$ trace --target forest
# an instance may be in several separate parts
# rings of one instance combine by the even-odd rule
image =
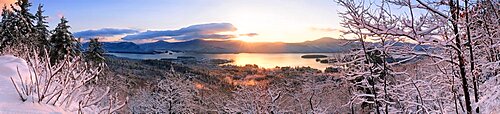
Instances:
[[[344,113],[356,114],[361,113],[454,113],[458,114],[487,113],[491,114],[500,113],[500,1],[491,0],[339,0],[331,1],[343,8],[339,14],[342,27],[342,38],[349,39],[336,46],[349,45],[350,50],[332,58],[334,62],[328,63],[340,69],[324,71],[308,67],[289,67],[263,68],[256,65],[247,65],[241,66],[216,63],[211,60],[204,61],[180,60],[142,60],[122,58],[107,54],[99,37],[88,39],[74,37],[68,20],[63,16],[55,27],[50,29],[42,3],[35,6],[27,0],[18,0],[13,4],[4,6],[1,12],[0,35],[0,63],[17,57],[21,64],[0,66],[0,71],[13,73],[0,73],[0,91],[8,90],[13,94],[0,94],[0,113],[11,111],[7,105],[12,104],[19,107],[19,111],[31,110],[49,113],[161,113],[243,113],[253,114],[268,113],[305,113],[309,114]],[[11,101],[7,95],[13,95],[18,99]],[[89,43],[83,49],[82,43]]]

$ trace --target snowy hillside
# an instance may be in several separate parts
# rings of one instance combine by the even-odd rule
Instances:
[[[12,113],[16,114],[20,113],[39,114],[37,113],[44,114],[50,114],[69,113],[58,107],[53,106],[44,104],[33,103],[29,98],[26,102],[22,102],[15,88],[12,83],[11,78],[17,83],[21,83],[16,69],[18,68],[23,79],[28,79],[29,71],[27,65],[25,61],[16,57],[8,55],[10,56],[0,56],[0,112],[1,114],[8,113],[6,114]]]
[[[479,104],[479,107],[483,109],[483,113],[484,112],[491,114],[499,114],[500,112],[500,76],[496,76],[491,79],[487,80],[483,85],[481,85],[480,89],[484,91],[483,95],[484,95],[476,105]]]

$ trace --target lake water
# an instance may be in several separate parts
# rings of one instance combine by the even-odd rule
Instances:
[[[283,67],[288,66],[293,67],[298,66],[302,66],[307,67],[307,66],[321,70],[323,70],[332,65],[316,62],[316,59],[305,59],[300,57],[303,55],[322,55],[333,56],[333,53],[249,53],[227,54],[209,54],[187,53],[174,53],[170,54],[166,53],[158,54],[140,54],[118,53],[108,53],[115,56],[128,58],[135,59],[158,59],[167,58],[174,59],[180,56],[186,56],[195,57],[198,59],[202,58],[207,59],[229,59],[235,61],[229,64],[243,66],[249,64],[255,64],[260,67],[267,68],[274,68],[277,66]]]

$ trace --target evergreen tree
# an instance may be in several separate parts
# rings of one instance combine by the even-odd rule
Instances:
[[[42,10],[43,6],[44,5],[39,4],[37,12],[35,15],[36,19],[37,22],[35,26],[37,39],[36,40],[37,47],[41,50],[38,52],[43,52],[44,49],[48,48],[49,42],[48,43],[49,33],[48,27],[46,20],[49,17],[43,15],[44,10]]]
[[[31,46],[35,40],[33,39],[35,35],[34,33],[35,29],[33,24],[36,17],[32,14],[29,12],[29,8],[32,6],[30,2],[27,1],[29,0],[18,0],[15,4],[11,5],[11,9],[15,12],[12,18],[13,26],[11,26],[15,28],[11,29],[10,28],[12,35],[13,33],[14,38],[18,38],[16,39],[17,41],[13,44],[16,45],[23,44]]]
[[[13,36],[11,32],[11,31],[13,27],[12,20],[12,16],[14,15],[12,11],[8,10],[7,6],[4,6],[2,10],[2,16],[1,25],[0,30],[1,28],[0,35],[0,52],[4,51],[3,50],[3,48],[7,47],[8,45],[12,45],[14,38],[13,40]]]
[[[51,48],[50,56],[52,65],[53,64],[58,63],[58,61],[64,59],[65,56],[74,57],[78,55],[80,53],[78,47],[77,49],[77,45],[78,41],[74,38],[72,34],[69,30],[70,26],[66,24],[69,22],[65,19],[67,18],[62,17],[60,22],[53,32],[53,33],[49,41],[52,47]]]
[[[102,43],[99,42],[97,38],[92,38],[94,39],[90,39],[89,46],[87,50],[86,51],[86,59],[91,63],[96,65],[99,64],[103,63],[105,60],[104,56],[103,58],[104,50],[102,47]]]

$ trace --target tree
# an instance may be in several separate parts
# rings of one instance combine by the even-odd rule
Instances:
[[[110,87],[102,87],[96,84],[88,83],[99,75],[104,70],[98,67],[91,66],[83,60],[76,45],[77,42],[69,32],[66,19],[62,18],[60,23],[53,32],[50,42],[48,41],[49,33],[46,20],[47,16],[43,16],[42,5],[38,6],[38,13],[34,16],[29,12],[30,3],[26,0],[18,0],[15,4],[11,5],[12,12],[6,6],[3,8],[0,39],[0,50],[18,57],[22,58],[27,61],[29,76],[23,75],[18,70],[19,80],[11,76],[12,84],[17,90],[21,101],[26,102],[38,103],[57,106],[68,111],[83,113],[113,113],[125,105],[127,100],[123,101],[119,99],[117,95],[110,94]],[[37,20],[37,26],[34,25],[34,20]],[[50,53],[46,48],[51,49]],[[20,81],[13,81],[14,79]]]
[[[182,76],[171,67],[171,70],[167,72],[166,76],[155,84],[155,88],[151,91],[141,90],[136,101],[131,103],[131,106],[133,113],[166,113],[170,114],[183,113],[194,113],[199,112],[205,108],[200,106],[200,99],[197,95],[198,91],[195,88],[192,81],[186,77]]]
[[[497,2],[488,0],[484,1],[479,1],[472,3],[467,0],[463,2],[458,0],[433,0],[429,1],[415,0],[356,1],[354,0],[339,0],[339,4],[347,9],[345,12],[341,13],[344,20],[342,24],[349,29],[346,33],[366,36],[377,41],[384,40],[392,40],[398,42],[409,42],[415,44],[415,46],[406,46],[411,50],[397,49],[389,49],[387,55],[392,56],[406,56],[409,58],[420,58],[419,63],[424,63],[425,65],[414,66],[420,71],[405,71],[397,74],[404,74],[394,79],[389,86],[397,87],[392,89],[388,87],[388,93],[395,95],[395,104],[394,111],[435,113],[472,113],[473,109],[473,105],[482,105],[473,103],[470,98],[475,98],[476,103],[481,96],[477,86],[482,86],[477,81],[476,77],[495,77],[495,73],[499,70],[494,68],[496,61],[494,52],[498,50],[498,32],[491,28],[498,28],[499,26],[497,18],[490,18],[498,14],[498,7]],[[393,12],[394,7],[405,9],[397,12]],[[485,74],[480,74],[481,69],[486,71]],[[493,19],[487,24],[483,24],[489,19]],[[486,74],[494,74],[494,76],[486,76]],[[480,20],[475,23],[470,20]],[[387,66],[396,65],[387,63]],[[479,43],[483,43],[488,45],[479,45]],[[412,85],[415,89],[409,89]],[[436,101],[428,101],[433,98]],[[393,47],[391,45],[382,47]],[[485,51],[476,51],[480,49]],[[427,88],[423,90],[418,88]],[[472,8],[468,6],[472,4]]]
[[[90,39],[89,46],[85,53],[86,59],[93,64],[99,64],[104,63],[105,59],[103,56],[104,54],[104,50],[102,46],[102,43],[99,42],[97,38],[92,38],[94,39]]]
[[[33,21],[35,20],[35,16],[28,11],[31,5],[27,0],[18,0],[18,1],[10,5],[10,9],[7,9],[7,6],[4,6],[2,16],[2,30],[1,37],[2,35],[2,40],[0,44],[0,48],[11,47],[9,46],[16,47],[22,47],[26,46],[28,48],[33,48],[32,46],[36,43],[35,40],[36,36]],[[16,53],[21,51],[17,51]],[[23,49],[16,49],[21,50]]]
[[[49,45],[49,41],[48,40],[50,36],[49,33],[50,32],[48,29],[49,25],[48,27],[46,20],[49,17],[43,15],[44,10],[43,9],[42,10],[43,6],[42,4],[39,4],[38,9],[36,15],[35,13],[36,21],[37,21],[35,26],[37,39],[36,40],[37,48],[41,49],[39,50],[47,49]]]
[[[12,45],[15,39],[12,37],[14,37],[11,32],[11,31],[13,27],[12,16],[13,18],[14,13],[5,6],[4,6],[2,10],[2,15],[0,37],[0,52],[2,52],[4,48],[10,45]]]
[[[500,72],[500,68],[498,63],[500,59],[500,38],[500,30],[498,30],[500,20],[498,20],[500,13],[498,10],[500,6],[498,1],[486,0],[481,0],[468,4],[469,1],[465,1],[469,6],[466,5],[466,14],[467,32],[468,42],[470,42],[468,46],[470,51],[474,50],[474,53],[470,52],[470,60],[474,60],[474,64],[470,64],[471,73],[473,74],[473,84],[475,104],[474,106],[477,112],[492,112],[496,110],[500,110],[498,104],[498,100],[492,100],[495,99],[499,99],[500,97],[498,93],[498,79]],[[481,111],[477,109],[481,107]]]
[[[69,30],[70,26],[66,24],[69,22],[65,19],[67,18],[62,17],[60,22],[53,32],[53,33],[49,41],[51,45],[51,49],[50,53],[51,63],[52,64],[58,63],[59,60],[63,60],[66,56],[73,57],[77,56],[80,52],[78,48],[77,43],[78,41],[74,38],[72,34]]]
[[[30,11],[29,7],[30,8],[32,6],[30,2],[27,0],[18,0],[15,4],[11,5],[11,9],[15,12],[12,18],[13,25],[11,29],[11,33],[13,34],[13,37],[17,39],[17,43],[16,41],[14,45],[28,45],[30,46],[34,44],[35,39],[32,39],[37,36],[34,33],[35,29],[33,23],[36,17],[28,11]]]

